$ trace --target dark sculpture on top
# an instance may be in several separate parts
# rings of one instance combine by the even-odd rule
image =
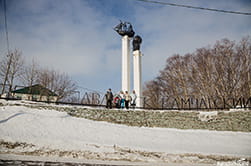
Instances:
[[[128,22],[122,22],[120,19],[120,24],[117,25],[114,29],[119,35],[123,36],[127,35],[129,37],[133,37],[135,33],[133,30],[133,29],[132,25]]]
[[[142,42],[142,38],[141,37],[137,35],[138,36],[135,36],[132,43],[133,45],[133,51],[140,50],[140,45]]]

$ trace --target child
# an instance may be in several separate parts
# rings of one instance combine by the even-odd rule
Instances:
[[[120,95],[116,95],[114,99],[114,101],[116,108],[120,108],[121,107],[120,100],[121,102]]]
[[[123,91],[120,92],[120,96],[121,102],[120,100],[121,104],[121,108],[123,109],[125,106],[125,97]]]

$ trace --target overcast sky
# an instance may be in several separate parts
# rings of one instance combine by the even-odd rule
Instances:
[[[218,40],[225,38],[237,41],[246,36],[251,34],[251,16],[221,13],[153,4],[141,2],[133,0],[6,0],[7,6],[7,16],[10,48],[20,50],[27,61],[36,60],[41,66],[67,73],[79,86],[100,91],[106,91],[107,88],[111,88],[116,92],[121,89],[121,37],[112,28],[118,24],[120,20],[131,22],[136,33],[142,37],[143,41],[141,50],[144,55],[142,59],[143,75],[143,82],[149,81],[158,75],[159,70],[163,69],[167,58],[177,53],[182,55],[194,52],[197,48],[212,45]],[[161,0],[166,2],[221,9],[247,12],[251,13],[251,0]],[[6,38],[4,26],[3,0],[0,0],[0,56],[6,55],[7,51]]]

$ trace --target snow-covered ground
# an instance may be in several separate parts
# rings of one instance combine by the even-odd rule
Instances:
[[[251,158],[251,133],[222,131],[194,130],[184,130],[164,128],[130,127],[125,125],[121,125],[104,122],[94,121],[69,116],[66,112],[59,112],[54,110],[36,109],[23,106],[7,106],[0,106],[0,140],[6,142],[24,142],[33,146],[27,146],[22,149],[0,149],[0,153],[17,153],[40,150],[41,151],[63,151],[85,152],[83,156],[86,156],[86,152],[96,154],[95,160],[99,158],[98,154],[102,160],[113,160],[125,159],[125,155],[131,155],[125,160],[140,161],[150,161],[149,157],[142,157],[142,154],[150,154],[150,152],[156,154],[151,160],[155,160],[159,154],[159,159],[169,153],[169,161],[177,161],[173,157],[178,154],[186,154],[190,156],[200,155],[205,156],[223,156]]]

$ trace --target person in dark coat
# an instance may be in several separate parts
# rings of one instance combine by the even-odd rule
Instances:
[[[131,96],[129,95],[128,91],[125,91],[125,105],[126,109],[129,109],[129,104],[131,100]]]
[[[105,96],[106,98],[106,108],[108,108],[112,109],[112,108],[113,94],[111,90],[111,88],[109,88]]]

